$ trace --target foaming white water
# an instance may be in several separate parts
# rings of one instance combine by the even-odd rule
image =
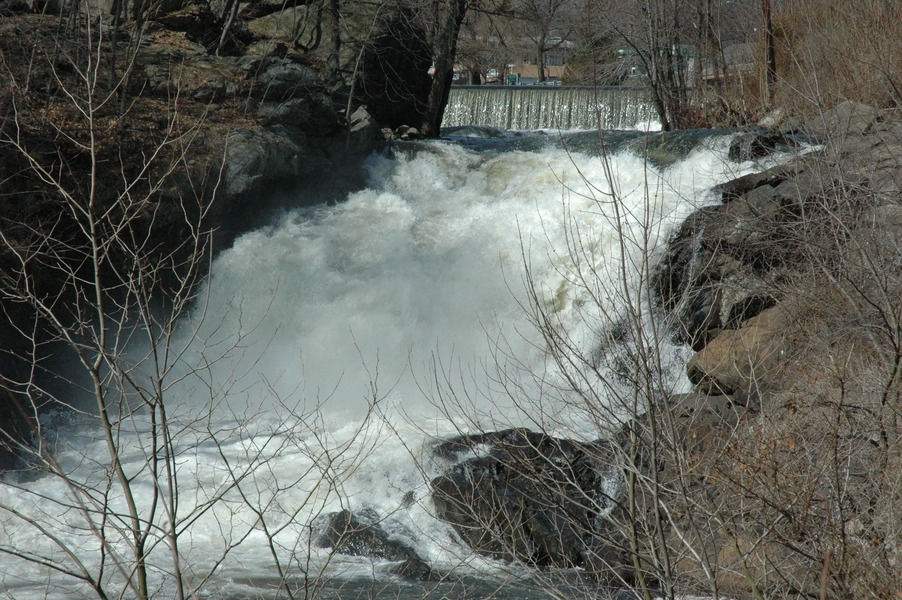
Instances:
[[[591,318],[596,301],[616,303],[624,290],[639,292],[641,283],[618,274],[636,272],[674,226],[699,205],[710,201],[709,187],[753,168],[725,161],[727,139],[720,139],[660,172],[628,152],[611,157],[609,172],[600,158],[551,149],[538,152],[481,153],[437,141],[396,157],[372,156],[370,185],[340,204],[287,213],[269,227],[245,235],[217,259],[207,295],[183,331],[197,333],[186,354],[187,364],[211,366],[172,390],[180,563],[190,584],[220,593],[261,593],[278,581],[277,564],[293,584],[324,572],[345,576],[372,572],[369,560],[333,557],[310,544],[318,516],[344,508],[373,511],[393,537],[409,542],[421,557],[440,567],[498,568],[472,556],[431,513],[428,483],[441,467],[429,454],[431,439],[455,433],[470,420],[501,426],[542,421],[546,409],[560,425],[562,408],[536,386],[510,387],[494,366],[554,376],[554,366],[546,364],[543,339],[529,320],[526,267],[544,308],[582,351],[591,353],[597,345],[601,321]],[[100,523],[100,515],[81,509],[74,490],[58,477],[6,484],[0,528],[0,548],[21,547],[71,567],[78,558],[92,574],[100,571],[101,544],[87,522]],[[0,560],[0,582],[17,598],[69,597],[87,593],[85,586],[46,567],[7,556]],[[62,468],[84,487],[106,490],[109,457],[93,427],[75,427],[60,439]],[[170,483],[147,476],[149,422],[138,416],[121,438],[123,461],[134,482],[141,510],[147,513],[157,485],[176,491]],[[159,509],[153,515],[152,579],[161,598],[172,592],[172,551],[164,533],[173,516]],[[101,524],[112,529],[106,551],[127,558],[129,550],[121,535],[123,518]],[[607,174],[614,176],[619,212],[613,211]],[[125,504],[113,484],[114,514],[124,514]],[[214,402],[221,403],[202,420],[189,421],[186,414],[203,414]],[[457,399],[437,408],[453,386]],[[114,582],[119,575],[109,565],[103,576]]]
[[[230,395],[229,402],[236,409],[277,399],[308,402],[328,396],[326,411],[359,410],[381,396],[409,412],[433,414],[432,399],[423,395],[435,359],[445,366],[461,363],[478,369],[497,360],[498,343],[527,365],[537,366],[543,354],[535,348],[540,339],[527,320],[524,269],[528,264],[531,277],[565,327],[581,337],[587,352],[598,339],[577,309],[588,301],[583,282],[572,281],[574,270],[566,248],[578,232],[583,255],[609,286],[617,287],[620,246],[624,239],[630,252],[654,251],[659,238],[706,199],[711,184],[737,174],[739,166],[723,161],[723,148],[704,148],[663,172],[651,171],[641,158],[625,152],[610,159],[621,203],[620,223],[611,208],[603,162],[599,158],[569,154],[562,149],[482,155],[451,144],[436,143],[406,158],[370,158],[371,186],[337,205],[287,214],[273,226],[244,235],[216,262],[201,334],[207,356],[233,345],[250,346],[241,357],[216,367],[219,380],[243,372],[250,383],[266,380],[266,389],[235,386],[250,393]]]

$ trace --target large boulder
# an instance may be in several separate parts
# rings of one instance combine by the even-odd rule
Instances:
[[[736,199],[753,190],[763,186],[774,187],[793,176],[799,169],[800,165],[791,163],[787,165],[779,165],[763,171],[748,174],[716,186],[714,191],[719,193],[724,204]]]
[[[689,378],[700,391],[710,394],[731,394],[737,392],[747,394],[753,389],[758,390],[770,387],[776,379],[782,376],[781,367],[786,361],[786,355],[790,348],[789,340],[791,319],[787,311],[779,305],[768,309],[743,323],[739,329],[723,330],[689,361],[687,368]]]
[[[432,497],[438,516],[451,524],[463,540],[476,552],[500,559],[514,559],[538,567],[585,567],[600,579],[622,576],[626,562],[620,551],[623,542],[606,520],[618,506],[622,479],[615,460],[617,450],[613,442],[599,441],[586,444],[521,429],[504,431],[464,436],[440,444],[434,449],[437,455],[457,461],[432,482]]]
[[[308,155],[308,150],[295,139],[267,129],[238,129],[229,136],[225,160],[225,173],[223,190],[226,195],[232,197],[247,196],[250,192],[260,190],[260,186],[290,178],[303,172],[305,159]]]
[[[289,44],[293,44],[301,26],[305,21],[309,21],[309,8],[302,6],[288,6],[284,9],[280,7],[275,11],[251,20],[247,24],[248,28],[255,36],[272,40],[280,41]]]
[[[266,101],[275,102],[283,102],[293,98],[306,96],[321,91],[322,83],[317,72],[307,66],[286,60],[282,60],[265,69],[256,79],[258,83],[257,87],[257,96]]]
[[[380,124],[394,130],[403,125],[418,125],[425,114],[431,83],[429,72],[432,62],[432,53],[428,33],[419,26],[417,20],[410,11],[401,10],[392,18],[388,19],[365,50],[356,88],[360,100]]]
[[[882,117],[883,111],[874,107],[853,101],[845,101],[835,107],[807,120],[802,127],[805,132],[818,138],[841,137],[850,134],[865,134]]]
[[[293,98],[283,102],[269,102],[261,104],[257,114],[263,124],[268,126],[279,125],[301,129],[308,135],[320,137],[330,135],[336,131],[338,125],[338,121],[332,106],[326,102],[324,98],[316,96],[310,96],[301,98]]]

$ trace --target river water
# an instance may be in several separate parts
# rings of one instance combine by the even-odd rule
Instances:
[[[151,587],[157,598],[174,598],[172,543],[164,534],[174,517],[178,525],[178,558],[187,588],[202,598],[286,598],[285,585],[298,597],[547,597],[542,585],[568,587],[566,572],[537,583],[525,568],[476,556],[432,512],[428,483],[445,465],[428,450],[436,440],[456,433],[518,425],[542,426],[554,434],[591,439],[602,433],[558,385],[541,335],[530,318],[529,280],[542,307],[582,352],[593,352],[601,336],[597,302],[608,302],[603,311],[618,311],[616,290],[644,283],[621,278],[622,259],[637,265],[643,255],[658,256],[669,233],[695,208],[716,201],[711,186],[763,166],[727,160],[729,132],[693,132],[673,135],[614,132],[607,134],[606,171],[597,133],[519,132],[463,127],[437,141],[400,143],[369,156],[367,187],[338,203],[279,213],[266,226],[242,236],[214,262],[210,283],[172,344],[184,351],[180,379],[167,392],[175,455],[173,480],[156,482],[147,475],[149,421],[140,414],[131,419],[118,442],[143,514],[154,514],[150,536]],[[69,476],[7,476],[0,488],[0,593],[15,599],[97,597],[86,583],[53,567],[100,576],[105,587],[132,598],[112,557],[128,563],[123,500],[115,483],[107,493],[109,459],[95,423],[88,417],[54,421],[60,468]],[[389,535],[410,545],[434,570],[455,574],[443,583],[415,583],[389,575],[389,562],[334,554],[311,544],[324,515],[345,508],[378,520]],[[673,389],[684,387],[680,366],[684,350],[661,348],[674,361]],[[156,489],[178,499],[171,515],[152,504]],[[75,501],[75,485],[99,507],[107,497],[111,509],[98,512]],[[586,283],[574,274],[589,272],[597,279]],[[612,184],[621,211],[612,213]]]

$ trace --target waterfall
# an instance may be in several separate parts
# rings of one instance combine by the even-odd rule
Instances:
[[[277,598],[286,586],[307,597],[536,597],[514,587],[527,576],[522,566],[476,557],[434,513],[429,487],[443,466],[430,451],[433,440],[476,429],[540,425],[552,434],[593,440],[599,433],[546,356],[544,339],[531,320],[527,274],[556,329],[576,348],[594,352],[606,312],[617,315],[622,259],[636,265],[700,204],[717,201],[710,187],[759,167],[728,160],[729,136],[709,134],[687,148],[678,135],[631,133],[636,140],[660,139],[655,148],[679,148],[680,157],[659,168],[625,145],[610,153],[608,170],[589,145],[572,140],[593,134],[512,133],[510,147],[493,137],[403,143],[368,158],[368,186],[339,202],[283,212],[268,225],[243,235],[217,258],[196,310],[188,315],[171,347],[191,368],[186,376],[167,380],[166,398],[172,433],[164,450],[148,442],[147,431],[160,426],[141,413],[124,420],[116,442],[147,526],[151,583],[160,598],[174,598],[173,554],[199,597]],[[0,590],[19,600],[55,600],[98,596],[77,569],[98,577],[118,597],[133,597],[112,561],[130,565],[126,501],[110,481],[106,440],[91,420],[59,425],[53,447],[64,478],[42,474],[0,479]],[[406,542],[432,569],[453,575],[442,583],[400,580],[389,573],[390,561],[332,552],[313,543],[319,517],[345,509],[375,518],[393,538]],[[519,121],[566,112],[568,120],[545,123],[572,127],[579,112],[594,113],[594,104],[565,101],[569,97],[594,98],[595,90],[455,89],[456,93],[509,95]],[[610,124],[643,117],[638,93],[610,93],[621,101],[601,111]],[[150,500],[170,491],[177,500],[178,549],[165,534],[171,517]],[[171,451],[177,470],[164,482],[155,457]],[[608,190],[617,185],[622,213],[613,213]],[[465,576],[466,595],[448,589]]]
[[[443,122],[443,127],[465,126],[471,125],[495,127],[512,130],[557,129],[628,129],[656,118],[656,113],[645,89],[612,87],[472,86],[454,86],[451,91]]]

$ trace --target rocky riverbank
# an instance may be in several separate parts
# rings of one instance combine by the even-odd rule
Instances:
[[[697,518],[714,522],[709,534],[695,537],[701,556],[715,557],[724,570],[713,576],[702,559],[682,561],[709,590],[713,583],[737,593],[766,593],[774,574],[802,594],[819,594],[823,597],[876,593],[876,598],[898,588],[901,561],[897,510],[901,421],[899,319],[902,314],[902,123],[897,114],[849,102],[816,117],[787,124],[777,134],[803,133],[821,148],[774,168],[720,186],[721,204],[699,210],[687,220],[673,239],[659,272],[658,297],[675,318],[674,335],[696,350],[686,369],[697,393],[670,398],[663,412],[677,417],[676,426],[662,425],[675,442],[661,481],[681,491],[671,536],[694,531]]]

